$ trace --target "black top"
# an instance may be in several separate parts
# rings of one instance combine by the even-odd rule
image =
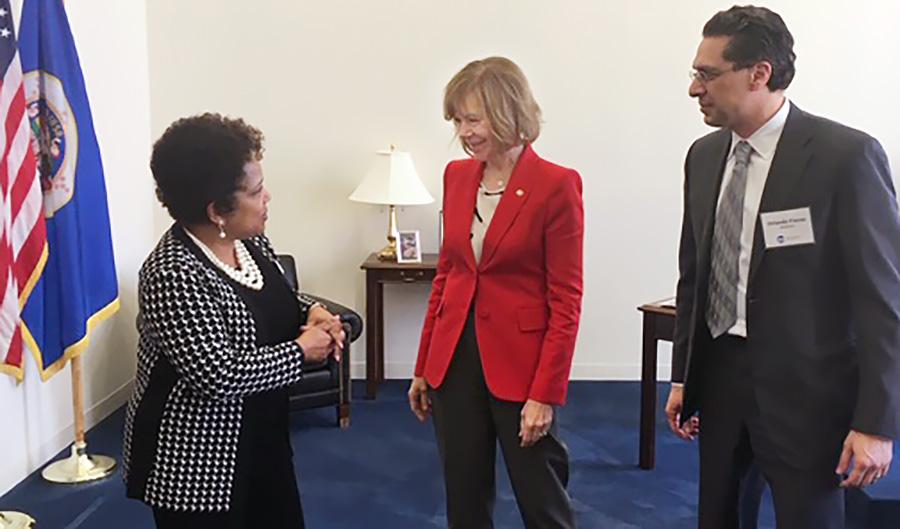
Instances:
[[[255,245],[244,243],[263,275],[264,287],[258,291],[246,287],[233,280],[223,271],[216,267],[185,233],[178,229],[177,234],[203,263],[213,269],[233,287],[252,315],[256,331],[256,346],[277,344],[292,340],[298,336],[303,315],[295,295],[280,271]],[[288,424],[288,392],[286,387],[250,396],[244,399],[235,483],[232,492],[232,508],[236,499],[245,497],[250,468],[272,461],[273,457],[291,458]],[[160,420],[168,396],[179,375],[165,357],[161,357],[152,370],[146,393],[135,416],[131,465],[128,496],[142,499],[145,485],[155,457]]]

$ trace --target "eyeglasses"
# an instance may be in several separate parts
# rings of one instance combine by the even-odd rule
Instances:
[[[726,70],[706,69],[700,70],[691,68],[688,73],[690,79],[704,85],[727,73],[741,69],[742,68],[733,67]]]

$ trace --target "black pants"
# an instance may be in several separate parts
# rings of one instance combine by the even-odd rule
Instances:
[[[566,488],[568,477],[568,451],[558,436],[555,417],[549,434],[530,447],[521,449],[518,434],[523,403],[501,401],[491,395],[485,382],[476,339],[473,319],[471,313],[441,388],[431,391],[435,429],[443,466],[447,500],[447,516],[450,529],[489,529],[493,527],[492,514],[495,498],[495,461],[497,440],[500,445],[517,501],[526,529],[574,529],[575,522]]]
[[[772,436],[761,419],[755,397],[752,376],[752,362],[743,339],[726,335],[716,340],[704,360],[701,403],[699,528],[704,529],[732,529],[739,526],[739,496],[747,481],[751,464],[755,465],[768,483],[772,493],[777,525],[781,529],[839,529],[845,527],[844,496],[834,471],[837,461],[822,464],[819,468],[798,468],[780,459],[773,448]]]
[[[760,506],[762,498],[766,486],[765,479],[756,465],[751,465],[747,472],[743,477],[740,487],[739,500],[739,522],[738,529],[757,529]]]

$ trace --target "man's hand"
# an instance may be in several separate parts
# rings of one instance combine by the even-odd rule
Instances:
[[[411,410],[419,420],[424,422],[428,419],[430,412],[430,400],[428,396],[428,391],[427,384],[424,377],[413,377],[408,394],[408,398]]]
[[[335,359],[340,361],[340,353],[344,347],[344,341],[346,337],[339,316],[333,315],[321,305],[317,305],[308,311],[306,327],[318,327],[322,329],[330,335],[337,349],[335,352]]]
[[[683,406],[683,386],[679,385],[672,385],[670,391],[666,405],[665,411],[670,429],[680,438],[687,441],[692,441],[699,432],[699,418],[693,417],[684,423],[684,427],[680,425]]]
[[[884,477],[889,471],[892,458],[892,451],[893,441],[889,438],[861,433],[857,431],[851,430],[845,440],[841,456],[835,472],[840,475],[845,475],[850,468],[852,462],[853,468],[848,477],[841,481],[840,486],[844,488],[861,488],[872,484]]]
[[[529,399],[524,405],[520,415],[520,427],[519,436],[521,440],[520,447],[528,447],[533,445],[547,434],[552,423],[553,417],[553,406]]]

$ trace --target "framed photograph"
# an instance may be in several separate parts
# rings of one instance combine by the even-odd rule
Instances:
[[[420,233],[418,230],[404,231],[398,231],[398,242],[397,263],[422,263],[422,254],[420,242]]]

